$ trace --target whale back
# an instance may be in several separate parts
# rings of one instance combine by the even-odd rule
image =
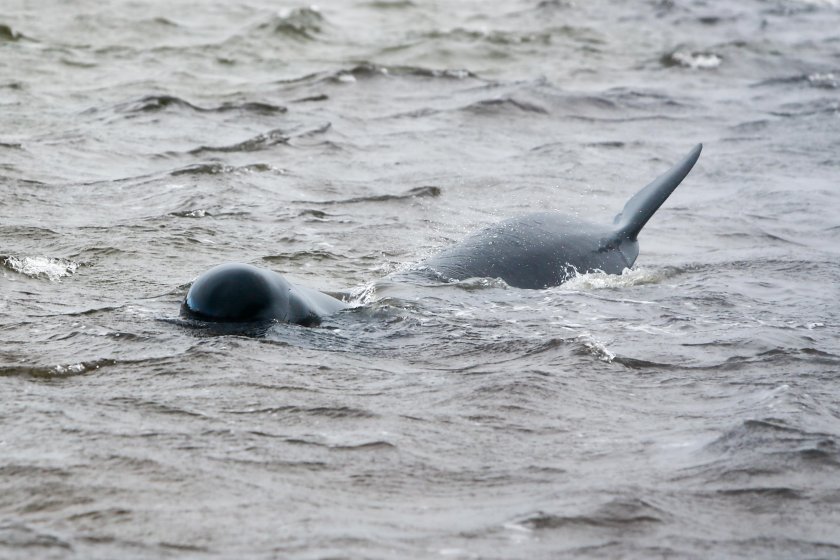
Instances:
[[[492,225],[469,236],[460,242],[426,261],[424,266],[447,280],[461,280],[473,277],[500,278],[510,286],[528,289],[540,289],[561,284],[577,274],[598,270],[619,275],[624,268],[631,267],[638,253],[637,241],[627,239],[614,239],[612,228],[598,226],[573,217],[553,212],[542,212],[517,217]]]
[[[462,280],[473,277],[500,278],[512,287],[538,289],[559,285],[578,274],[600,271],[610,274],[621,274],[625,268],[632,267],[639,253],[637,237],[641,229],[686,176],[698,158],[702,147],[699,143],[692,151],[673,167],[641,190],[628,201],[612,226],[598,226],[577,218],[553,212],[535,213],[507,220],[483,229],[426,261],[424,266],[446,280]]]

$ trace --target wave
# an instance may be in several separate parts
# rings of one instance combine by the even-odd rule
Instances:
[[[257,135],[241,142],[225,146],[200,146],[187,152],[192,155],[196,155],[208,152],[246,152],[257,151],[280,144],[288,144],[291,137],[286,132],[281,129],[275,129]]]
[[[370,79],[401,77],[415,77],[448,80],[457,80],[474,79],[484,81],[471,71],[464,69],[437,69],[425,67],[408,65],[383,65],[370,62],[360,62],[352,66],[330,71],[307,74],[299,77],[274,81],[276,84],[286,86],[335,82],[344,83]],[[328,96],[321,94],[305,97],[300,101],[324,100]]]
[[[375,9],[390,10],[416,7],[418,5],[410,0],[371,0],[362,5],[364,5]]]
[[[578,353],[591,356],[601,361],[608,363],[613,363],[616,358],[615,354],[607,348],[606,344],[589,334],[590,333],[585,333],[575,338],[575,341],[580,345]]]
[[[190,165],[169,172],[170,176],[193,175],[218,175],[242,173],[258,173],[274,171],[277,169],[269,164],[260,163],[241,166],[234,166],[228,165],[218,162],[210,162]]]
[[[281,114],[287,112],[287,107],[261,102],[245,102],[239,103],[227,102],[215,107],[201,107],[183,99],[172,95],[162,94],[158,95],[149,95],[133,100],[117,104],[113,107],[114,111],[124,113],[143,113],[163,111],[172,108],[204,113],[246,112],[261,115]]]
[[[434,69],[422,67],[401,65],[387,66],[365,62],[348,69],[340,70],[330,75],[327,79],[332,81],[347,82],[350,76],[353,80],[386,76],[397,77],[411,77],[438,78],[459,80],[478,77],[468,70],[458,69]]]
[[[595,30],[589,28],[564,25],[557,27],[551,27],[539,32],[522,32],[496,29],[490,30],[479,30],[460,27],[444,31],[438,30],[413,35],[417,39],[438,44],[445,41],[450,41],[462,43],[485,43],[490,45],[511,47],[519,45],[549,45],[558,38],[569,38],[579,42],[590,44],[600,44],[604,41]]]
[[[685,104],[668,95],[649,90],[640,89],[614,88],[598,93],[565,92],[541,79],[522,83],[508,84],[498,84],[488,83],[465,93],[475,98],[485,92],[485,97],[447,110],[451,110],[480,115],[531,113],[538,115],[551,115],[584,122],[637,122],[653,120],[675,120],[679,118],[678,113],[688,108]],[[557,145],[557,141],[535,147],[533,152]],[[613,141],[608,147],[621,147]]]
[[[7,24],[0,24],[0,42],[14,42],[19,41],[24,39],[28,39],[25,35],[13,29]]]
[[[770,111],[771,115],[788,118],[793,117],[804,117],[818,115],[840,115],[840,101],[835,97],[830,97],[804,102],[786,103],[779,108],[782,110]]]
[[[402,194],[373,195],[347,199],[331,200],[314,202],[312,201],[295,201],[299,203],[325,205],[353,204],[375,202],[384,202],[406,200],[418,198],[433,197],[437,197],[441,195],[442,191],[440,187],[434,186],[423,186],[413,188]]]
[[[778,78],[773,78],[756,83],[752,87],[771,87],[781,85],[804,85],[819,89],[836,89],[840,88],[840,73],[832,71],[824,71]]]
[[[840,448],[834,434],[819,432],[809,432],[786,424],[783,420],[775,418],[745,420],[705,446],[706,450],[738,457],[744,452],[748,452],[752,457],[751,464],[776,464],[779,469],[786,470],[790,459],[803,461],[807,464],[840,467]]]
[[[260,32],[266,32],[270,34],[289,38],[299,41],[316,41],[328,25],[327,20],[315,6],[303,8],[295,8],[285,13],[273,16],[268,20],[255,26],[254,29]]]
[[[119,363],[115,360],[109,359],[102,359],[98,360],[50,366],[14,365],[0,365],[0,377],[14,377],[19,376],[48,379],[69,377],[86,374],[107,366],[111,366]]]
[[[294,134],[286,130],[280,129],[274,129],[235,144],[224,146],[200,146],[186,152],[191,155],[195,155],[210,152],[247,152],[258,151],[278,145],[285,144],[289,144],[292,139],[297,138],[305,138],[325,133],[332,128],[331,122],[326,124],[299,132]]]
[[[763,498],[795,500],[804,499],[805,495],[801,492],[788,487],[744,487],[725,489],[719,489],[714,493],[725,496],[756,498]]]
[[[514,525],[533,530],[577,529],[582,526],[609,528],[626,529],[660,523],[667,521],[670,516],[664,511],[640,499],[622,499],[618,498],[607,503],[588,514],[572,515],[553,514],[542,512],[535,513],[515,522]]]

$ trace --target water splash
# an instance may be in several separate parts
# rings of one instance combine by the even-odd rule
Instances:
[[[615,289],[641,285],[658,283],[670,276],[664,271],[654,271],[642,268],[630,269],[625,268],[621,275],[608,274],[600,271],[577,275],[564,283],[561,288],[574,291],[588,291],[602,289]]]
[[[603,342],[594,337],[589,333],[585,333],[575,338],[576,340],[582,344],[586,352],[598,359],[607,363],[612,363],[616,356],[613,352],[609,350]]]
[[[62,278],[74,274],[78,268],[79,264],[69,260],[57,258],[41,257],[26,257],[8,256],[3,260],[3,265],[14,272],[34,278],[44,277],[53,282],[59,281]]]
[[[665,57],[664,62],[665,66],[679,66],[696,70],[707,70],[714,69],[720,66],[723,60],[721,56],[714,53],[702,52],[698,52],[676,51]]]
[[[840,76],[830,72],[828,73],[814,73],[807,76],[807,79],[810,85],[817,88],[834,89],[840,87]]]

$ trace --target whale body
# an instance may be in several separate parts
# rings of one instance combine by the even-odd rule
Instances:
[[[329,315],[347,307],[346,303],[316,290],[292,284],[276,272],[241,263],[229,263],[217,266],[200,275],[191,286],[181,306],[181,315],[191,319],[218,322],[251,322],[274,321],[310,326],[317,325],[324,316]]]
[[[559,285],[575,275],[598,271],[620,275],[626,267],[631,269],[639,253],[637,235],[655,212],[687,175],[699,157],[703,145],[698,144],[678,163],[631,198],[616,217],[612,225],[598,225],[555,212],[534,213],[500,222],[470,235],[466,239],[425,261],[425,267],[446,280],[462,280],[475,277],[500,278],[513,288],[540,289]]]
[[[425,269],[447,280],[462,280],[475,277],[500,278],[513,288],[538,289],[559,285],[577,274],[599,271],[611,274],[621,274],[625,268],[632,267],[639,253],[638,234],[651,217],[687,175],[699,157],[703,145],[698,144],[679,162],[632,197],[616,217],[612,225],[597,225],[555,212],[540,212],[500,222],[471,235],[423,263]],[[293,284],[275,272],[246,264],[230,263],[212,268],[197,278],[190,288],[181,306],[181,316],[204,321],[239,323],[244,322],[275,321],[310,326],[317,325],[322,318],[346,308],[347,304],[322,292]]]

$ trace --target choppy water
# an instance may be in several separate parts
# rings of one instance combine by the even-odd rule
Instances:
[[[840,558],[840,304],[840,4],[827,0],[582,2],[518,0],[497,5],[482,1],[326,0],[317,7],[271,2],[3,1],[0,27],[0,556],[8,558],[338,558]],[[389,277],[482,225],[527,211],[555,209],[608,222],[629,197],[700,140],[706,147],[697,167],[641,234],[638,267],[620,278],[592,274],[544,291],[513,290],[494,280],[418,286]],[[257,263],[319,290],[348,293],[356,305],[314,329],[277,325],[259,338],[186,328],[176,321],[180,299],[198,273],[225,260]]]

